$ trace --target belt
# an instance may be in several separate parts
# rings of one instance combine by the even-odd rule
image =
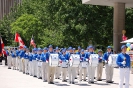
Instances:
[[[130,68],[128,67],[119,67],[122,68]]]

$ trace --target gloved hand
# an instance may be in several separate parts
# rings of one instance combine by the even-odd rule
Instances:
[[[37,57],[36,60],[38,61]]]
[[[105,60],[105,64],[108,64],[108,61]]]
[[[86,61],[89,61],[87,58]]]
[[[121,64],[125,65],[126,63],[126,61],[123,61]]]
[[[65,61],[68,62],[68,60]]]
[[[39,62],[42,62],[42,60],[39,60]]]

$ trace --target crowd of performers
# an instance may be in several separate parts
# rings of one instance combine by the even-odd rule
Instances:
[[[42,49],[40,48],[34,48],[33,47],[32,52],[25,46],[23,48],[19,48],[16,50],[13,48],[6,50],[8,66],[8,69],[18,70],[23,73],[31,76],[36,77],[39,79],[41,79],[45,82],[47,82],[50,84],[54,84],[54,79],[61,79],[63,83],[64,82],[67,82],[66,78],[68,75],[68,82],[72,84],[74,84],[75,81],[73,80],[77,79],[78,74],[79,75],[78,79],[80,83],[82,81],[86,81],[89,83],[94,83],[95,78],[98,81],[102,81],[103,67],[104,66],[105,66],[106,82],[109,83],[113,83],[112,79],[113,77],[113,71],[114,67],[113,66],[108,64],[108,57],[112,54],[112,47],[110,46],[107,47],[107,53],[106,51],[103,55],[102,49],[98,50],[98,60],[97,58],[98,63],[96,66],[90,65],[89,66],[90,55],[92,54],[96,54],[94,51],[94,47],[92,46],[88,46],[86,51],[80,47],[78,47],[78,51],[77,52],[75,48],[69,47],[68,49],[64,48],[60,48],[56,47],[54,50],[52,45],[49,45],[49,47],[46,47]],[[129,87],[130,69],[132,74],[133,74],[133,70],[130,63],[131,62],[130,58],[128,54],[126,54],[126,47],[124,44],[121,48],[122,52],[118,54],[118,56],[116,60],[116,64],[118,65],[120,72],[120,77],[119,88],[122,88],[124,78],[122,77],[125,77],[125,84],[126,88],[130,88]],[[80,62],[78,67],[74,67],[69,65],[71,58],[70,59],[71,54],[76,54],[80,56]],[[50,66],[49,63],[50,54],[58,54],[59,56],[59,65],[55,67],[54,66]],[[87,67],[83,67],[83,63],[86,62],[88,63]],[[67,66],[64,66],[64,68],[62,64],[65,63],[63,62],[67,63]],[[124,71],[125,70],[128,72],[124,73]],[[95,74],[95,73],[97,73],[96,77]],[[133,49],[132,47],[131,51]]]

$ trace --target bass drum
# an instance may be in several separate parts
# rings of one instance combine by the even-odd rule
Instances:
[[[118,56],[118,54],[110,54],[108,60],[108,65],[112,65],[113,67],[117,67],[116,60]]]
[[[97,66],[99,61],[98,56],[99,58],[98,54],[91,54],[89,58],[90,60],[89,61],[89,65],[93,66]]]
[[[71,54],[69,61],[71,67],[79,67],[80,61],[80,55],[76,54]]]
[[[49,66],[55,67],[59,66],[59,55],[57,54],[50,54],[49,59]]]

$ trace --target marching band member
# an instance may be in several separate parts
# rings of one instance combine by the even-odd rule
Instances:
[[[16,70],[16,58],[15,49],[13,49],[11,53],[12,58],[13,70]]]
[[[25,52],[24,57],[25,61],[24,59],[25,67],[25,74],[29,74],[29,62],[28,64],[29,60],[29,55],[30,53],[28,48],[26,48],[26,54]]]
[[[75,53],[80,55],[81,48],[82,47],[78,46],[78,51]]]
[[[105,66],[106,78],[106,82],[109,83],[113,83],[112,79],[113,77],[113,67],[108,64],[108,59],[110,54],[112,54],[111,49],[113,47],[109,46],[107,48],[107,52],[105,54],[104,52],[103,59],[105,62]]]
[[[59,79],[60,77],[61,71],[61,67],[59,66],[58,65],[55,69],[55,79]],[[56,51],[54,52],[60,55],[59,48],[57,46],[56,49],[55,48]]]
[[[79,81],[82,81],[82,72],[83,74],[83,80],[86,81],[87,69],[84,67],[83,69],[82,64],[84,62],[86,62],[85,54],[84,49],[81,50],[80,59],[80,68],[79,66],[80,70],[79,77]]]
[[[131,55],[128,56],[130,56],[131,66],[131,74],[133,74],[133,53]],[[132,51],[133,52],[133,47],[133,46],[130,46],[130,51]]]
[[[21,61],[22,65],[22,71],[24,75],[25,73],[25,62],[24,57],[26,50],[27,47],[25,45],[23,48],[22,54],[21,52],[22,57]]]
[[[75,74],[74,72],[75,76],[75,79],[77,79],[77,76],[79,72],[79,67],[75,68]],[[73,54],[76,54],[76,50],[77,49],[73,48]]]
[[[35,47],[32,51],[32,71],[33,77],[37,77],[37,60],[36,62],[37,54],[37,49]]]
[[[7,60],[8,65],[8,69],[11,69],[11,65],[12,61],[10,60],[12,60],[11,56],[11,52],[10,47],[7,52],[6,50],[7,58],[8,62]]]
[[[29,53],[29,75],[32,76],[33,76],[32,69],[32,57],[33,59],[32,53]]]
[[[102,81],[101,76],[102,78],[103,65],[103,60],[102,62],[103,55],[102,54],[102,50],[98,50],[99,59],[98,57],[99,60],[98,63],[99,61],[97,68],[97,81]]]
[[[43,63],[42,64],[42,78],[43,82],[47,82],[47,73],[48,67],[48,63],[46,63],[46,61],[48,58],[48,54],[47,50],[48,51],[46,46],[43,50],[42,54],[41,55],[41,59]]]
[[[55,69],[56,68],[48,65],[48,76],[47,81],[48,79],[48,84],[54,84],[53,80],[54,80]],[[48,53],[50,57],[50,53],[51,54],[55,53],[53,51],[53,46],[51,45],[49,45],[49,52]],[[49,61],[49,57],[46,61],[47,63]]]
[[[89,65],[88,68],[88,82],[90,83],[94,83],[95,70],[96,67],[91,65]],[[86,59],[87,57],[86,61],[89,61],[89,58],[91,54],[95,54],[94,51],[94,47],[93,46],[89,46],[87,49],[90,51],[87,53],[86,54]]]
[[[19,67],[19,52],[20,54],[19,46],[16,51],[16,68],[18,71]]]
[[[69,57],[68,59],[65,48],[63,51],[62,49],[62,55],[60,55],[61,62],[59,63],[63,63],[62,64],[66,62],[68,64]],[[63,67],[62,65],[62,82],[67,82],[66,78],[67,72],[67,67]]]
[[[69,83],[70,83],[74,84],[75,75],[76,67],[72,67],[70,65],[68,69],[69,75]],[[69,52],[70,53],[67,53],[69,60],[70,61],[71,60],[70,56],[71,56],[72,53],[73,55],[73,51],[72,47],[70,47],[68,48]]]
[[[38,52],[36,60],[37,60],[37,78],[40,79],[41,79],[42,75],[42,68],[41,70],[42,65],[41,62],[42,64],[41,55],[42,53],[42,49],[40,48],[38,48]]]
[[[119,81],[120,79],[119,84],[119,88],[123,88],[123,82],[125,77],[125,88],[129,88],[129,84],[130,72],[130,58],[128,54],[126,54],[126,45],[122,45],[121,48],[122,52],[118,55],[116,62],[119,67],[119,74],[120,76]]]

